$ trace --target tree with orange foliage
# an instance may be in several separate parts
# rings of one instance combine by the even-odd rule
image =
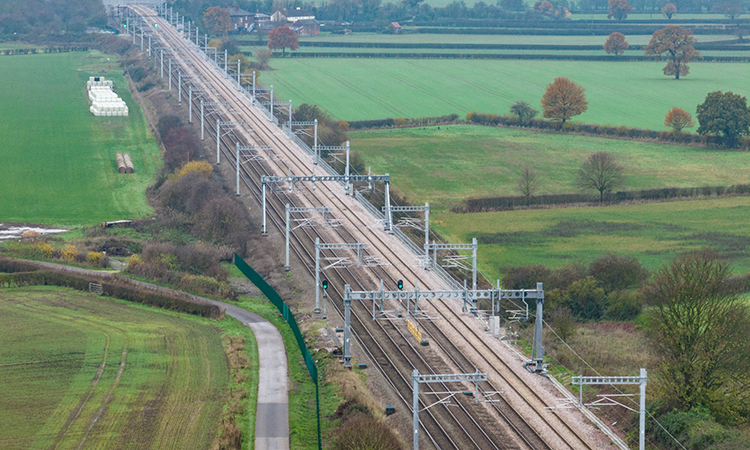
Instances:
[[[675,79],[679,79],[681,75],[685,75],[689,74],[689,66],[686,64],[694,58],[701,58],[700,53],[694,49],[692,45],[696,42],[691,29],[684,29],[679,26],[671,25],[662,30],[659,30],[653,33],[650,43],[644,47],[646,56],[659,56],[666,53],[670,60],[663,70],[664,75],[674,75]]]
[[[576,83],[564,77],[557,77],[552,84],[548,85],[542,99],[541,103],[543,110],[543,117],[559,121],[563,124],[569,119],[574,116],[579,115],[586,111],[588,103],[583,92],[586,90]]]
[[[627,43],[623,34],[618,32],[613,32],[608,38],[605,43],[603,47],[604,51],[609,54],[614,54],[619,57],[626,50],[629,48],[629,44]]]
[[[632,8],[630,4],[625,0],[610,0],[608,2],[610,10],[608,15],[608,19],[614,18],[617,20],[623,20],[627,18],[628,14],[632,12]]]
[[[673,15],[677,12],[677,9],[675,5],[671,3],[667,3],[662,9],[662,14],[669,19],[671,19]]]
[[[231,27],[231,20],[229,10],[219,7],[210,7],[204,12],[203,21],[210,34],[219,36],[227,34],[227,33]]]
[[[689,112],[677,107],[673,107],[665,116],[664,125],[672,128],[675,134],[679,135],[684,128],[691,128],[695,126],[695,122]]]
[[[292,29],[287,26],[278,27],[269,32],[268,36],[269,36],[268,44],[269,49],[282,49],[282,57],[285,57],[285,50],[288,46],[292,51],[299,48],[299,44],[297,35]]]

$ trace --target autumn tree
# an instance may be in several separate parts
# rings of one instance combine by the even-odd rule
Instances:
[[[552,83],[547,86],[541,102],[543,111],[543,117],[559,121],[563,124],[569,119],[574,116],[579,115],[586,111],[588,103],[583,92],[586,90],[576,83],[564,77],[557,77]]]
[[[675,79],[679,79],[681,75],[685,75],[689,74],[689,66],[686,64],[694,58],[700,58],[700,53],[694,49],[693,45],[695,41],[692,30],[684,29],[679,26],[669,25],[664,29],[656,31],[652,36],[651,40],[648,45],[644,47],[646,56],[660,56],[664,54],[669,58],[668,64],[664,67],[663,72],[666,75],[674,75]]]
[[[623,173],[623,168],[616,160],[613,154],[605,152],[599,152],[591,155],[583,164],[579,170],[576,183],[581,189],[588,190],[597,190],[600,194],[600,203],[603,202],[604,194],[610,192],[614,189],[622,186],[624,182]]]
[[[272,56],[272,52],[268,49],[264,49],[262,48],[255,51],[255,60],[260,64],[261,68],[265,67]]]
[[[629,44],[627,43],[623,34],[618,32],[613,32],[608,38],[605,43],[603,47],[604,51],[609,54],[615,54],[616,56],[620,56],[629,48]]]
[[[609,0],[609,10],[608,19],[614,18],[617,20],[622,20],[626,19],[628,15],[632,12],[632,8],[630,4],[625,0]]]
[[[677,8],[674,4],[670,3],[667,3],[662,9],[662,14],[669,19],[671,19],[673,15],[677,13]]]
[[[538,111],[531,107],[528,103],[521,101],[517,101],[510,109],[510,113],[517,116],[520,123],[526,123],[537,115]]]
[[[735,147],[740,137],[750,133],[750,114],[748,110],[746,97],[735,94],[730,91],[725,93],[716,91],[708,94],[704,102],[697,107],[697,117],[699,124],[698,133],[702,135],[710,134],[722,136],[727,147]]]
[[[533,169],[527,166],[522,169],[520,177],[517,184],[517,190],[521,195],[525,197],[527,206],[530,206],[531,200],[538,190],[539,184],[539,177],[537,172]]]
[[[689,410],[699,405],[707,407],[722,421],[728,421],[727,415],[747,413],[748,387],[747,361],[750,356],[750,340],[747,331],[750,326],[750,316],[747,305],[732,292],[727,278],[733,274],[729,262],[714,251],[706,250],[682,256],[658,271],[646,291],[647,302],[651,304],[646,317],[646,334],[649,343],[661,359],[658,369],[661,389],[670,408]],[[745,404],[744,408],[731,408],[731,402],[736,406]]]
[[[730,0],[728,1],[720,2],[714,5],[711,12],[723,14],[728,18],[733,19],[737,18],[743,13],[741,1],[737,0]]]
[[[282,49],[282,57],[284,57],[286,48],[290,48],[292,51],[299,48],[299,44],[297,34],[292,29],[287,26],[282,27],[277,27],[269,33],[268,47],[273,50],[276,49]]]
[[[664,125],[671,127],[675,134],[679,135],[684,128],[691,128],[695,125],[695,121],[692,118],[691,114],[680,108],[674,107],[665,115]]]
[[[210,34],[219,36],[224,35],[228,32],[231,27],[231,22],[229,10],[216,6],[218,7],[210,7],[204,12],[203,19],[204,24]]]

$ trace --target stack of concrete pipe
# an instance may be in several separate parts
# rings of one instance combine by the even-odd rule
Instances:
[[[118,173],[134,173],[134,166],[130,157],[129,154],[123,154],[118,152],[116,156],[116,161],[118,169]]]

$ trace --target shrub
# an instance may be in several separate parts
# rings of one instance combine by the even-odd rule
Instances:
[[[552,310],[549,314],[550,321],[554,330],[563,341],[567,341],[571,337],[575,335],[577,329],[575,320],[570,310],[565,307],[559,307]]]
[[[605,318],[614,321],[629,321],[634,319],[642,312],[644,301],[643,296],[638,292],[630,290],[613,291],[608,295],[606,300],[607,306]]]
[[[401,127],[399,126],[403,126],[407,123],[407,119],[401,118],[396,118],[395,121],[395,125]]]
[[[213,182],[205,177],[201,172],[190,172],[179,178],[168,180],[162,184],[157,193],[157,204],[163,208],[169,208],[183,213],[192,214],[198,213],[205,205],[213,199],[221,195],[219,187]]]
[[[206,177],[210,177],[213,171],[213,166],[207,162],[203,161],[191,161],[184,164],[174,175],[174,179],[178,179],[190,173],[197,173],[202,175]]]
[[[546,284],[551,277],[552,272],[548,267],[540,265],[524,266],[510,267],[505,270],[506,275],[502,278],[502,284],[505,289],[535,289],[538,281]]]
[[[100,252],[90,251],[87,255],[86,259],[88,263],[92,265],[97,266],[101,263],[100,262],[104,256],[104,254]]]
[[[647,269],[641,265],[639,261],[634,257],[627,257],[611,253],[596,258],[589,266],[588,271],[588,275],[592,276],[603,289],[608,293],[619,290],[632,289],[637,287],[648,279],[649,273]]]
[[[378,450],[400,450],[403,448],[398,439],[386,425],[376,419],[363,414],[353,414],[342,426],[335,436],[333,450],[361,449]]]
[[[37,245],[37,249],[47,258],[51,258],[55,252],[55,248],[48,243],[46,242],[39,242]]]
[[[142,259],[139,255],[135,254],[134,254],[129,257],[127,261],[126,268],[127,271],[131,271],[136,267],[141,264],[143,264],[143,260]]]
[[[66,244],[63,249],[60,256],[63,259],[70,262],[75,261],[77,256],[78,256],[78,252],[75,246],[71,244]]]
[[[598,286],[596,280],[590,276],[572,283],[568,292],[568,296],[565,302],[566,305],[576,317],[582,320],[598,320],[603,316],[605,308],[605,290]]]

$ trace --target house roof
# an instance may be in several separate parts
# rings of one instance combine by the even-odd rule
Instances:
[[[287,20],[286,16],[279,11],[278,11],[271,15],[271,21],[276,22],[286,22]]]
[[[317,25],[321,23],[316,20],[317,19],[301,19],[294,22],[295,27],[296,26],[305,25]]]
[[[287,17],[289,18],[304,17],[313,17],[314,19],[315,15],[312,12],[300,9],[293,9],[287,11]]]
[[[397,22],[391,22],[390,25],[391,27],[396,28],[401,28],[400,24]]]
[[[255,15],[247,11],[243,10],[236,6],[232,6],[227,8],[230,14],[230,17],[247,16],[253,16]]]

